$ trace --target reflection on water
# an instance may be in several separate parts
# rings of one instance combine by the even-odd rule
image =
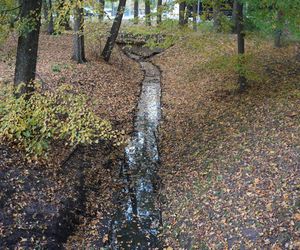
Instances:
[[[112,228],[111,245],[113,249],[152,249],[159,248],[159,243],[158,236],[160,228],[160,212],[157,203],[157,184],[159,180],[157,173],[157,169],[159,165],[159,156],[157,144],[157,135],[159,122],[161,114],[160,98],[161,94],[159,69],[150,62],[140,62],[141,66],[145,73],[135,121],[135,133],[125,151],[126,161],[122,167],[122,177],[125,185],[119,200],[119,208],[115,215]]]

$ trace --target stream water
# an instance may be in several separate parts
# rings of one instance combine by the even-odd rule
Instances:
[[[126,161],[122,166],[121,173],[121,177],[124,182],[124,187],[123,191],[118,198],[118,207],[112,223],[112,227],[110,239],[112,249],[156,249],[160,248],[160,243],[158,237],[161,225],[161,216],[159,207],[157,203],[158,199],[158,194],[159,176],[156,174],[159,166],[159,156],[157,136],[159,123],[161,115],[161,105],[160,100],[161,96],[160,75],[159,69],[149,61],[138,60],[144,72],[144,77],[135,120],[134,125],[134,134],[125,150]],[[136,60],[142,58],[131,54],[130,56]]]

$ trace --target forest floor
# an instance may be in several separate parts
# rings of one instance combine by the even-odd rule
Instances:
[[[163,239],[166,247],[179,249],[299,249],[300,213],[299,209],[300,175],[299,163],[300,159],[300,65],[294,58],[295,51],[293,44],[280,49],[274,49],[270,43],[254,37],[247,39],[247,76],[250,80],[247,91],[240,94],[237,90],[235,66],[235,36],[199,32],[177,40],[176,44],[152,60],[162,71],[162,87],[163,119],[160,130],[161,169],[159,174],[162,180],[160,195],[163,217]],[[4,144],[0,145],[0,246],[4,249],[9,247],[22,248],[44,247],[48,249],[57,249],[62,246],[67,249],[96,248],[106,246],[109,214],[113,212],[113,191],[119,189],[118,168],[123,156],[123,148],[116,149],[107,144],[80,147],[72,153],[62,167],[61,163],[72,151],[61,143],[56,143],[47,163],[27,163],[21,151]],[[96,113],[101,117],[110,120],[115,128],[124,130],[127,135],[131,134],[135,108],[143,76],[138,64],[128,59],[117,48],[109,64],[94,59],[95,51],[88,51],[88,64],[78,65],[71,61],[72,35],[52,36],[41,35],[37,74],[49,89],[68,82],[88,95]],[[16,40],[11,39],[1,52],[0,82],[12,82]]]
[[[103,246],[106,242],[106,230],[109,222],[103,218],[110,213],[113,205],[113,190],[118,189],[118,174],[119,164],[123,156],[123,147],[114,148],[108,143],[100,144],[84,147],[78,147],[72,154],[72,149],[59,142],[54,145],[47,161],[43,163],[28,163],[24,158],[24,154],[11,146],[1,143],[0,148],[0,249],[22,248],[31,249],[35,247],[45,247],[45,249],[58,249],[71,233],[73,234],[74,224],[82,225],[83,231],[80,231],[78,240],[75,234],[67,248],[78,249],[82,246],[89,246],[87,242],[93,243],[94,238]],[[43,82],[46,88],[55,88],[62,84],[71,84],[77,90],[87,95],[95,111],[101,118],[109,120],[115,129],[125,130],[127,136],[132,132],[135,109],[143,75],[137,63],[129,59],[117,48],[115,49],[110,64],[94,59],[95,51],[88,51],[87,55],[88,63],[80,65],[72,62],[72,36],[67,34],[58,36],[41,35],[37,69],[37,79]],[[14,58],[16,50],[16,39],[12,38],[1,48],[0,75],[0,81],[9,83],[13,81],[14,65]]]
[[[181,40],[175,45],[156,57],[154,61],[162,70],[162,87],[163,119],[160,131],[161,168],[160,173],[163,184],[161,195],[165,245],[175,249],[300,249],[300,201],[299,197],[300,189],[300,63],[295,60],[295,48],[292,44],[280,49],[273,48],[270,42],[247,37],[246,49],[247,53],[248,88],[243,94],[237,91],[237,75],[234,69],[235,39],[233,35],[196,34]]]

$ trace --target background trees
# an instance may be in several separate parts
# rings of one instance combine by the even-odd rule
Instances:
[[[103,21],[105,13],[104,14],[105,10],[104,12],[105,3],[105,0],[99,0],[99,20],[102,21]]]
[[[236,9],[236,25],[237,36],[238,58],[238,80],[240,91],[241,91],[245,90],[246,86],[246,78],[244,74],[244,66],[245,42],[244,19],[243,8],[243,4],[239,2],[237,2]]]
[[[288,34],[289,37],[297,39],[299,37],[300,15],[300,0],[268,0],[264,1],[256,0],[205,0],[201,1],[191,0],[180,0],[177,5],[179,10],[178,14],[179,26],[190,25],[190,20],[193,20],[193,30],[196,31],[198,26],[197,22],[212,24],[216,32],[228,32],[231,29],[238,34],[238,54],[243,54],[245,50],[243,41],[247,36],[247,32],[258,32],[273,36],[275,48],[283,46],[283,34]],[[1,39],[5,39],[11,30],[15,29],[20,34],[15,76],[15,85],[22,81],[29,82],[34,78],[39,28],[40,24],[40,7],[32,15],[27,9],[31,7],[32,1],[20,1],[21,5],[19,7],[19,1],[13,0],[1,0],[0,11],[0,24]],[[72,57],[76,62],[81,63],[86,61],[85,55],[84,30],[84,19],[92,18],[97,14],[101,22],[105,19],[104,0],[95,1],[79,1],[43,0],[44,10],[44,17],[48,35],[58,33],[70,28],[70,23],[74,24],[74,48]],[[171,10],[176,2],[165,2],[160,0],[153,2],[146,0],[142,3],[145,6],[139,6],[139,2],[136,0],[126,7],[126,1],[120,1],[116,17],[109,32],[108,39],[102,54],[103,58],[108,61],[120,28],[123,16],[125,11],[132,14],[136,25],[139,17],[139,7],[145,7],[144,13],[145,23],[147,26],[151,26],[151,18],[156,18],[156,23],[159,24],[167,17],[161,15]],[[37,1],[35,8],[40,5],[40,1]],[[98,23],[94,18],[92,22]],[[30,22],[34,19],[36,23]],[[22,7],[25,3],[27,7]],[[114,12],[114,7],[110,13]],[[229,30],[227,26],[232,26]],[[27,43],[29,47],[24,47]]]
[[[139,1],[138,0],[134,0],[134,23],[137,24],[138,23],[139,13]]]
[[[150,0],[145,0],[145,22],[147,26],[151,26],[151,15],[150,17],[151,13]]]
[[[273,34],[274,38],[274,44],[276,47],[280,47],[282,42],[282,33],[285,31],[298,37],[300,32],[299,30],[300,24],[300,0],[269,0],[265,1],[253,0],[241,0],[240,2],[244,3],[247,7],[247,18],[262,32],[269,34]]]
[[[186,2],[184,1],[180,1],[179,4],[179,25],[182,26],[185,24],[185,18],[186,6]]]
[[[54,33],[54,22],[53,15],[52,4],[52,0],[48,0],[49,5],[48,8],[49,6],[48,11],[48,23],[49,21],[48,25],[47,32],[50,36],[51,35]],[[47,4],[47,0],[45,0],[46,5]]]
[[[162,20],[162,0],[158,0],[157,3],[157,24],[160,24]]]

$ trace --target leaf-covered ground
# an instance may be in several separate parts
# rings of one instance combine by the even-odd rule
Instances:
[[[300,213],[299,209],[300,175],[300,64],[294,59],[295,49],[293,45],[274,50],[269,42],[254,37],[247,40],[247,73],[250,80],[248,90],[241,94],[237,92],[236,75],[234,68],[235,41],[234,36],[197,33],[178,39],[177,44],[155,58],[154,62],[162,69],[163,98],[163,118],[160,133],[162,163],[160,173],[162,179],[161,200],[164,226],[163,235],[166,247],[177,249],[299,249]],[[40,164],[28,163],[24,160],[21,152],[2,143],[0,147],[0,248],[18,247],[22,248],[44,247],[48,249],[62,247],[67,249],[98,248],[107,245],[109,218],[113,210],[113,191],[118,189],[118,164],[122,155],[122,149],[117,150],[108,144],[79,147],[61,168],[60,163],[71,151],[61,143],[57,143],[53,149],[48,163]],[[138,64],[127,59],[120,51],[116,50],[110,64],[94,60],[92,54],[88,55],[89,63],[80,66],[71,61],[72,37],[68,35],[50,37],[42,34],[37,73],[38,78],[44,82],[46,87],[53,88],[63,83],[70,83],[88,95],[96,111],[101,117],[111,120],[115,128],[124,129],[128,135],[132,130],[132,121],[142,76]],[[8,82],[12,80],[16,39],[12,39],[1,50],[0,81]]]
[[[114,148],[108,143],[77,148],[70,156],[72,150],[61,142],[54,144],[47,162],[41,163],[28,163],[24,158],[24,154],[1,141],[0,146],[0,249],[24,248],[29,249],[37,248],[58,249],[74,231],[76,224],[87,225],[88,233],[81,236],[74,244],[78,246],[86,245],[86,240],[92,244],[94,239],[101,245],[105,245],[105,236],[108,222],[102,219],[111,212],[113,201],[112,197],[114,189],[118,188],[117,178],[119,161],[123,154],[123,148]],[[139,84],[142,78],[142,74],[137,63],[130,60],[116,48],[110,64],[95,60],[89,52],[87,57],[88,63],[81,65],[72,62],[72,35],[53,36],[41,35],[37,71],[37,78],[43,82],[45,88],[52,88],[65,83],[70,84],[87,95],[96,112],[101,118],[110,120],[116,129],[124,129],[128,136],[132,131],[133,117],[139,91]],[[9,83],[13,79],[16,39],[12,38],[1,48],[0,73],[0,81]]]
[[[292,44],[281,49],[274,49],[271,43],[262,40],[259,44],[255,38],[248,39],[246,45],[248,56],[249,86],[247,91],[241,94],[237,92],[236,74],[230,65],[232,56],[235,52],[235,36],[207,34],[209,35],[193,35],[183,39],[174,46],[158,56],[154,61],[162,70],[163,98],[163,120],[160,131],[162,164],[160,173],[164,186],[160,193],[163,210],[164,238],[166,246],[176,249],[300,249],[300,214],[299,210],[300,176],[300,63],[295,60],[295,48]]]

